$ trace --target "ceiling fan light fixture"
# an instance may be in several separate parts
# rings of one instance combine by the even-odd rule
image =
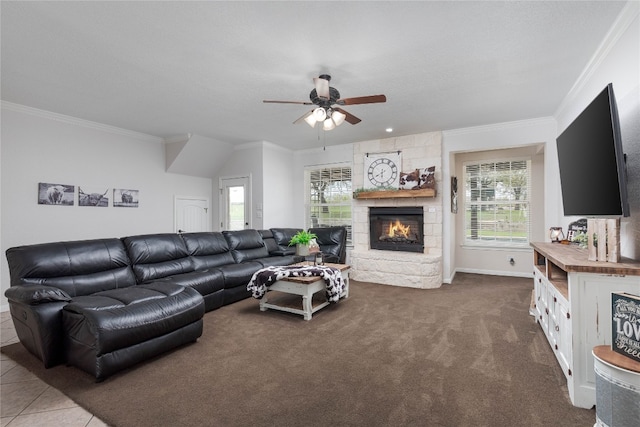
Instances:
[[[306,118],[305,116],[304,120],[310,127],[314,128],[317,121],[315,115],[316,114],[309,114]]]
[[[325,109],[321,107],[319,107],[314,110],[313,115],[315,117],[316,121],[321,121],[325,120],[327,115]]]
[[[325,119],[323,125],[323,130],[328,131],[334,129],[336,126],[335,122],[330,118]]]
[[[346,115],[338,111],[336,111],[334,110],[331,115],[331,119],[335,122],[335,126],[340,126],[344,121],[346,117]]]

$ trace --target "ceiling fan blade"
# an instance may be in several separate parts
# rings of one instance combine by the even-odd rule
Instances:
[[[325,99],[330,99],[329,81],[325,79],[321,78],[315,78],[313,79],[315,86],[316,92],[318,96],[319,97]]]
[[[337,104],[342,105],[370,104],[371,103],[381,103],[386,102],[386,96],[381,94],[382,95],[376,95],[357,97],[340,99],[336,101]]]
[[[271,100],[263,100],[263,103],[271,103],[290,104],[310,105],[314,105],[310,102],[306,101],[307,102],[297,101],[291,101]]]
[[[335,110],[345,114],[345,121],[349,122],[350,124],[354,125],[362,121],[361,120],[361,119],[344,110],[340,108],[336,108],[334,107]]]

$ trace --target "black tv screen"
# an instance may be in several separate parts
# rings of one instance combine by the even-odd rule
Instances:
[[[612,84],[609,84],[557,138],[557,146],[563,204],[565,216],[629,216],[629,207],[627,197],[625,162],[622,146],[618,113]]]

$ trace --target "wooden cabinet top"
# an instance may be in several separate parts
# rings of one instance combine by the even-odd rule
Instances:
[[[566,272],[579,272],[603,274],[622,275],[640,276],[640,261],[624,258],[618,263],[614,263],[588,260],[588,253],[586,249],[582,249],[574,244],[567,245],[555,243],[532,242],[530,245],[538,252]]]

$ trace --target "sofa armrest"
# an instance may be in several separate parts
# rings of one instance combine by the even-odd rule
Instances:
[[[13,286],[5,291],[5,295],[9,301],[15,302],[28,305],[34,305],[51,302],[67,302],[71,301],[71,297],[67,293],[60,289],[55,287],[43,285],[21,285],[17,286]]]
[[[22,344],[33,354],[43,362],[44,367],[48,368],[65,361],[62,321],[62,315],[63,307],[67,305],[69,301],[52,301],[45,303],[30,303],[35,300],[43,302],[39,297],[31,298],[23,298],[19,300],[6,294],[19,294],[14,288],[29,288],[33,287],[20,285],[9,288],[5,295],[9,297],[9,306],[16,333]]]

